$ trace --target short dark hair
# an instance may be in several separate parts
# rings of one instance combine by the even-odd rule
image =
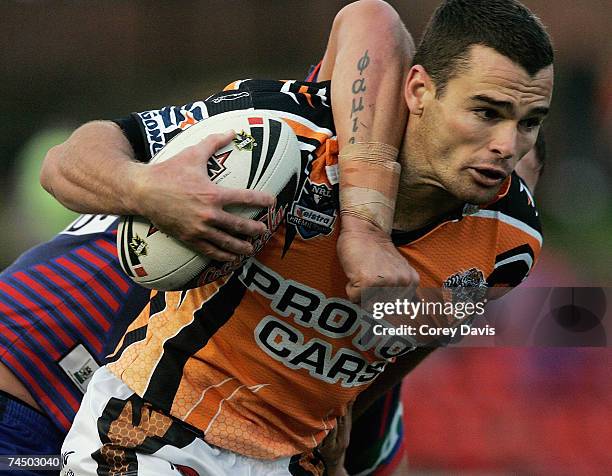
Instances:
[[[413,60],[413,64],[421,64],[435,83],[437,96],[442,95],[448,81],[458,74],[462,67],[466,67],[471,47],[475,45],[482,45],[492,48],[521,66],[532,76],[543,68],[553,63],[553,48],[549,37],[539,19],[521,3],[515,0],[445,0],[436,10],[429,21]]]

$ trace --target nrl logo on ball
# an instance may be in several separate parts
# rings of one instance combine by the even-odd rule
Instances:
[[[135,235],[132,239],[129,246],[137,256],[146,256],[147,254],[147,245],[145,241],[137,235]]]
[[[241,132],[237,133],[233,141],[237,149],[240,150],[252,151],[257,144],[254,139],[251,135],[246,133],[243,129]]]

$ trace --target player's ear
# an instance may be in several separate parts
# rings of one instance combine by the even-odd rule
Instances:
[[[404,96],[411,115],[421,115],[425,104],[429,98],[435,96],[435,88],[433,82],[424,67],[420,65],[415,65],[411,67],[406,80],[404,90]]]

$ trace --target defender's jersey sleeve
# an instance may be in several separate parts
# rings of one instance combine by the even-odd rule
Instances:
[[[137,160],[147,162],[165,146],[167,142],[179,133],[199,121],[224,112],[236,110],[257,110],[283,111],[283,119],[293,127],[296,134],[301,135],[304,140],[314,148],[318,146],[328,130],[335,134],[332,118],[328,107],[331,102],[329,95],[329,82],[317,83],[309,83],[297,81],[259,80],[239,80],[231,83],[222,91],[205,99],[178,106],[167,106],[157,109],[134,113],[126,117],[114,121],[122,130],[132,146]],[[318,135],[311,137],[313,129],[323,131]]]

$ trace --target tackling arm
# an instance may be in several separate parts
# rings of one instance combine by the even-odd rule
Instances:
[[[50,149],[44,160],[40,177],[42,186],[65,206],[80,213],[101,213],[126,215],[139,213],[139,202],[134,191],[138,183],[136,178],[144,169],[144,164],[136,161],[130,144],[119,127],[114,123],[107,121],[95,121],[83,125],[74,131],[67,141]]]
[[[338,244],[338,254],[348,280],[347,295],[354,302],[359,302],[362,289],[374,286],[400,286],[415,288],[418,283],[418,275],[397,252],[389,236],[392,226],[399,175],[399,164],[395,161],[406,126],[408,111],[402,94],[403,84],[414,50],[414,43],[395,10],[381,0],[360,0],[342,9],[335,18],[326,52],[318,76],[320,80],[332,79],[332,102],[340,150],[340,178],[341,232]]]
[[[396,11],[385,2],[378,0],[360,0],[345,7],[338,13],[334,20],[327,48],[318,76],[319,80],[332,80],[333,87],[332,102],[340,149],[347,145],[358,142],[380,141],[398,149],[405,130],[408,110],[402,96],[402,87],[415,49],[413,41]]]
[[[233,132],[211,135],[198,144],[184,150],[170,160],[153,164],[144,164],[135,159],[132,147],[120,128],[113,122],[97,121],[80,126],[64,143],[52,148],[45,158],[41,172],[41,184],[64,205],[78,212],[120,215],[141,215],[147,217],[161,230],[183,241],[199,252],[217,260],[232,260],[239,254],[250,254],[254,250],[249,242],[235,236],[256,236],[266,231],[263,223],[239,217],[223,211],[223,206],[231,204],[264,207],[272,205],[274,198],[262,192],[250,190],[232,190],[212,184],[206,172],[205,162],[217,149],[229,143],[234,136]]]

